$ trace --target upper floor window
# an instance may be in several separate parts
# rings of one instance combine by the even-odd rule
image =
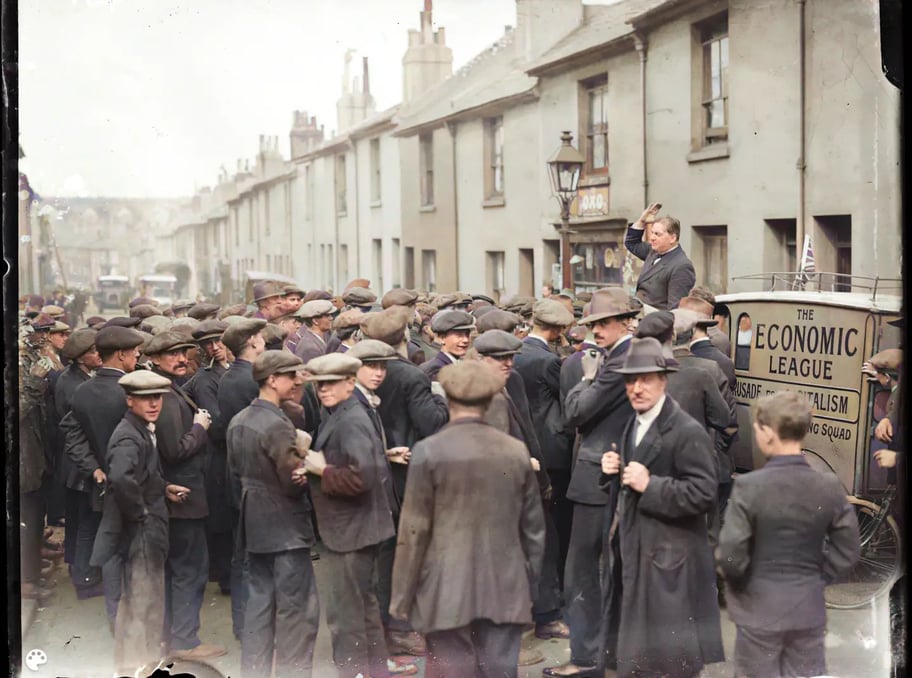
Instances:
[[[370,157],[371,179],[371,201],[377,203],[381,201],[381,167],[380,142],[379,138],[370,139]]]
[[[340,154],[335,157],[335,178],[336,200],[336,210],[338,214],[343,215],[347,213],[347,194],[346,155]]]
[[[584,89],[586,102],[584,128],[586,130],[585,151],[587,161],[586,174],[608,174],[608,97],[607,76],[603,75],[598,78],[582,83]]]
[[[499,116],[485,120],[484,127],[485,136],[484,140],[485,166],[485,198],[503,197],[504,189],[504,160],[503,156],[504,140],[503,117]]]
[[[702,114],[703,144],[709,144],[727,141],[728,135],[728,70],[729,56],[728,17],[726,13],[709,19],[698,26],[699,36],[701,44],[701,58],[700,71],[702,75]]]
[[[421,206],[434,206],[434,177],[433,168],[434,164],[433,149],[433,133],[419,135],[419,166],[420,180],[421,202]]]

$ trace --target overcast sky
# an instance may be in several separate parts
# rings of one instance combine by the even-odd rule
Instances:
[[[39,195],[53,196],[169,197],[190,195],[196,188],[214,183],[222,164],[233,172],[238,158],[252,158],[257,152],[259,134],[279,135],[281,152],[288,157],[288,136],[295,108],[315,114],[328,135],[335,127],[335,102],[340,94],[344,53],[349,47],[357,50],[352,72],[361,75],[361,56],[369,56],[371,87],[379,111],[401,100],[401,57],[407,45],[407,28],[417,28],[423,0],[77,0],[22,0],[19,4],[20,141],[26,156],[19,165]],[[446,39],[454,54],[454,70],[501,36],[506,24],[515,25],[515,0],[434,0],[434,25],[446,27]]]

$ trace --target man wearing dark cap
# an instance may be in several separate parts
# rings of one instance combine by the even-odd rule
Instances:
[[[342,312],[333,319],[332,323],[333,337],[337,339],[339,344],[334,352],[344,353],[357,344],[356,336],[360,326],[360,322],[365,312],[353,309]]]
[[[132,318],[138,318],[142,320],[151,316],[158,315],[162,315],[162,311],[157,307],[150,304],[138,304],[138,305],[131,307],[129,311],[129,316]]]
[[[199,407],[174,380],[186,374],[188,349],[197,348],[181,334],[173,331],[156,334],[145,347],[145,353],[153,360],[152,372],[169,379],[169,390],[164,396],[156,434],[158,448],[165,480],[187,486],[191,492],[186,502],[169,505],[169,547],[166,565],[166,644],[175,656],[192,659],[222,656],[227,651],[223,647],[201,642],[199,638],[199,615],[209,571],[206,521],[209,511],[205,488],[208,442],[207,430],[212,422],[209,413]]]
[[[407,358],[406,338],[407,326],[412,314],[411,309],[394,306],[383,311],[367,314],[362,318],[361,331],[365,338],[379,340],[391,346],[397,352],[397,359],[388,363],[386,377],[377,389],[376,394],[380,399],[378,410],[385,434],[387,448],[411,448],[420,440],[438,431],[448,420],[446,401],[432,392],[430,380],[421,369]],[[384,581],[390,581],[396,542],[391,539],[380,546],[380,587],[378,592],[381,614],[386,630],[388,648],[392,654],[425,654],[425,641],[402,620],[392,619],[389,615],[390,590],[382,585]],[[393,463],[392,468],[394,486],[399,497],[404,496],[407,466]]]
[[[194,301],[187,299],[181,299],[174,302],[171,306],[171,310],[174,318],[186,317],[190,308],[194,306]]]
[[[253,362],[265,351],[265,342],[261,333],[267,322],[261,319],[241,318],[229,326],[222,335],[221,341],[235,358],[219,382],[218,395],[218,420],[217,430],[226,431],[235,415],[249,405],[257,396],[259,389],[252,375]],[[243,624],[246,589],[243,583],[243,551],[237,548],[241,497],[240,479],[236,475],[229,473],[227,498],[234,537],[234,547],[232,553],[230,583],[233,633],[240,640]]]
[[[514,313],[500,309],[494,308],[484,313],[481,317],[477,317],[476,324],[479,335],[490,330],[498,330],[508,332],[512,334],[517,327],[523,323],[522,318],[518,315]]]
[[[342,294],[342,299],[348,308],[358,310],[364,313],[371,311],[372,307],[377,300],[377,295],[371,290],[367,288],[357,287],[352,287]]]
[[[414,305],[415,311],[410,327],[408,352],[410,360],[419,366],[433,359],[441,349],[430,327],[434,312],[433,307],[425,303],[418,303]]]
[[[241,639],[241,674],[253,678],[271,674],[274,662],[276,675],[311,676],[314,648],[319,622],[319,605],[310,554],[314,542],[310,505],[305,496],[305,476],[297,471],[311,439],[304,432],[297,430],[279,407],[303,381],[301,374],[304,366],[298,358],[285,351],[267,351],[257,356],[248,374],[258,387],[257,397],[232,418],[227,430],[228,465],[241,479],[244,492],[238,534],[238,548],[246,553],[249,569],[247,601]]]
[[[258,307],[253,317],[258,319],[271,320],[281,315],[285,312],[284,301],[284,291],[278,284],[272,281],[263,281],[253,285],[253,298],[252,303]]]
[[[211,575],[218,583],[223,593],[230,593],[230,566],[233,549],[233,529],[227,497],[227,456],[224,433],[219,414],[218,396],[219,384],[229,365],[227,350],[220,338],[229,325],[223,321],[212,319],[202,321],[191,333],[205,359],[201,367],[182,388],[199,407],[209,412],[212,422],[208,431],[208,464],[205,475],[207,500],[209,505],[209,515],[207,521],[207,538]]]
[[[715,328],[719,323],[707,313],[705,308],[701,307],[694,312],[697,316],[689,341],[689,347],[692,354],[698,357],[711,360],[717,363],[727,378],[730,390],[734,393],[736,385],[736,376],[733,360],[718,348],[713,342],[708,333],[710,329]],[[687,302],[685,298],[682,302],[682,309],[691,310],[696,306]]]
[[[307,362],[308,378],[315,382],[316,392],[326,412],[313,447],[322,452],[308,452],[303,464],[311,476],[311,494],[320,527],[330,574],[330,593],[327,601],[327,620],[332,636],[333,660],[342,675],[389,675],[388,655],[376,594],[379,544],[395,536],[389,494],[391,487],[390,471],[381,437],[355,393],[357,373],[362,366],[360,359],[334,352]]]
[[[108,321],[101,316],[91,316],[85,320],[88,327],[96,330],[101,329],[101,327]]]
[[[186,315],[189,317],[201,322],[203,321],[217,318],[218,312],[220,310],[220,306],[216,304],[202,302],[194,305],[189,309]]]
[[[304,303],[296,314],[302,321],[302,325],[296,334],[294,354],[306,362],[325,353],[327,349],[326,337],[332,328],[333,317],[336,311],[335,306],[329,300],[313,300]]]
[[[638,313],[620,298],[608,293],[593,295],[589,314],[580,321],[584,326],[592,326],[594,339],[604,353],[589,350],[582,357],[582,379],[567,395],[564,412],[566,426],[577,428],[578,436],[576,455],[566,496],[573,503],[572,524],[564,577],[565,618],[570,630],[570,663],[544,670],[546,676],[594,676],[604,669],[599,630],[602,618],[601,571],[599,566],[603,543],[613,516],[609,498],[598,486],[601,455],[620,440],[621,433],[633,412],[626,396],[623,378],[612,370],[621,367],[630,343],[627,320]]]
[[[142,319],[135,317],[129,317],[117,316],[107,320],[104,327],[112,326],[116,326],[130,328],[138,328],[142,321]]]
[[[138,356],[138,348],[143,342],[142,336],[133,330],[115,325],[103,328],[95,336],[95,345],[102,363],[93,378],[76,387],[71,398],[71,410],[61,421],[60,428],[65,437],[65,453],[74,467],[67,480],[67,487],[85,493],[78,527],[72,575],[78,598],[82,599],[99,595],[102,581],[107,615],[112,628],[120,595],[120,558],[117,554],[93,567],[90,561],[93,545],[101,518],[102,499],[105,489],[107,463],[106,458],[107,446],[113,432],[125,414],[126,406],[122,388],[117,384],[120,378],[135,369]]]
[[[681,300],[679,307],[696,311],[709,319],[714,319],[719,322],[715,325],[707,327],[707,334],[713,346],[717,348],[726,357],[731,357],[731,344],[726,332],[721,329],[723,325],[727,326],[727,315],[717,314],[716,309],[715,295],[707,288],[702,286],[696,286],[690,291],[689,295]]]
[[[158,302],[153,299],[141,296],[133,298],[128,304],[128,309],[132,309],[139,305],[146,305],[159,306]]]
[[[707,538],[707,512],[715,501],[717,481],[712,443],[706,431],[666,395],[667,373],[676,369],[668,365],[659,343],[653,338],[633,339],[622,365],[613,371],[624,380],[626,395],[636,416],[629,418],[614,446],[601,456],[599,486],[617,502],[617,529],[613,533],[606,574],[605,658],[616,661],[618,676],[661,675],[688,677],[699,675],[705,664],[724,660],[713,556]],[[669,585],[669,572],[676,572],[674,585]],[[644,567],[643,554],[651,554],[651,561]]]
[[[433,360],[423,363],[420,367],[431,380],[435,380],[439,371],[444,367],[452,364],[463,358],[471,345],[471,335],[476,323],[471,314],[461,310],[445,310],[437,313],[432,319],[431,328],[441,344],[441,349]]]
[[[391,610],[395,617],[407,619],[427,637],[429,674],[453,676],[516,676],[523,625],[531,622],[531,592],[536,589],[542,564],[545,532],[539,485],[529,460],[529,452],[523,444],[482,421],[492,397],[503,389],[503,380],[478,361],[465,361],[442,368],[439,378],[449,401],[450,423],[438,433],[418,443],[411,452],[409,485],[405,494],[394,568]]]
[[[177,504],[187,501],[191,490],[180,485],[167,484],[163,476],[156,446],[156,424],[161,411],[163,394],[169,389],[169,380],[147,370],[138,370],[120,377],[118,382],[126,393],[126,413],[112,434],[106,450],[107,484],[103,516],[93,551],[93,560],[105,562],[118,553],[123,555],[122,567],[123,585],[114,633],[114,663],[117,675],[147,675],[156,668],[162,657],[161,636],[165,613],[165,562],[168,550],[168,514],[166,498]]]
[[[418,294],[412,290],[401,288],[394,288],[385,293],[381,300],[381,305],[384,310],[392,306],[399,306],[414,307],[418,300]]]

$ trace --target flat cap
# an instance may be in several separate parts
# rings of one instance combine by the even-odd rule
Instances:
[[[898,373],[902,363],[902,350],[897,348],[890,348],[882,351],[871,357],[869,361],[873,367],[879,370],[887,372]]]
[[[701,286],[696,286],[689,292],[689,298],[698,298],[714,306],[716,302],[715,296],[708,288]]]
[[[574,324],[574,317],[572,312],[567,309],[565,305],[560,302],[548,298],[539,301],[534,304],[532,311],[533,322],[558,327],[565,327]]]
[[[479,361],[463,360],[445,367],[438,372],[438,380],[445,392],[449,400],[469,405],[486,403],[497,393],[503,389],[503,381],[486,366]]]
[[[624,375],[654,373],[677,372],[678,368],[668,363],[663,353],[662,346],[655,338],[649,337],[631,339],[631,346],[627,353],[622,367],[611,371]]]
[[[354,288],[370,288],[370,280],[363,278],[359,278],[349,281],[343,290],[343,294]]]
[[[106,319],[101,316],[90,316],[86,321],[87,326],[91,328],[98,329],[106,323]]]
[[[657,311],[645,315],[640,321],[636,331],[635,336],[640,338],[645,337],[652,337],[658,340],[666,334],[670,335],[676,324],[676,315],[669,311]],[[687,331],[693,330],[691,326]]]
[[[189,340],[193,340],[193,331],[199,326],[200,321],[188,316],[187,317],[177,318],[172,321],[171,330],[179,332],[185,335]]]
[[[267,280],[255,283],[253,287],[253,304],[268,298],[284,295],[284,291],[276,282]]]
[[[397,359],[398,354],[390,345],[384,342],[373,339],[366,339],[359,342],[347,351],[346,355],[359,359],[364,363],[388,361]]]
[[[580,320],[578,324],[588,325],[611,318],[627,318],[637,315],[639,311],[631,308],[629,304],[629,296],[621,289],[620,294],[607,292],[600,291],[594,294],[592,300],[589,304],[588,314]],[[620,288],[607,288],[611,290]]]
[[[72,328],[68,325],[58,320],[55,320],[53,325],[47,330],[51,333],[55,333],[70,332]]]
[[[482,356],[499,357],[509,356],[519,353],[522,349],[522,341],[512,333],[497,329],[491,329],[478,336],[474,343],[474,350]]]
[[[523,322],[522,318],[515,313],[496,308],[487,311],[477,319],[476,324],[479,333],[483,334],[493,330],[498,330],[506,332],[511,332]]]
[[[144,341],[144,337],[138,332],[130,328],[117,325],[107,325],[99,330],[95,338],[95,344],[99,351],[108,351],[124,350],[140,346]]]
[[[267,323],[264,319],[246,318],[240,318],[236,321],[231,322],[223,334],[221,341],[235,356],[239,355],[248,339],[252,337],[263,330]]]
[[[585,341],[588,335],[588,328],[579,325],[570,329],[567,333],[569,339],[580,342]]]
[[[418,315],[422,323],[430,320],[435,312],[433,306],[424,302],[418,302],[413,306]]]
[[[117,316],[108,320],[104,326],[113,326],[132,327],[134,328],[141,324],[142,319],[135,317],[129,317]]]
[[[150,305],[157,306],[158,304],[155,300],[150,298],[144,297],[137,297],[128,302],[128,307],[131,309],[138,305]]]
[[[324,290],[316,289],[307,292],[302,299],[303,303],[315,300],[330,300],[334,297],[330,293]]]
[[[159,333],[153,336],[144,347],[143,352],[149,356],[156,355],[167,352],[185,349],[196,348],[196,345],[188,341],[188,335],[173,330]]]
[[[396,347],[404,340],[406,329],[412,317],[412,311],[406,307],[394,306],[379,312],[368,313],[363,315],[360,324],[361,330],[365,338],[375,339]]]
[[[252,374],[254,381],[259,382],[274,374],[299,372],[304,370],[305,366],[302,360],[297,356],[287,351],[281,350],[266,350],[255,359],[252,370]]]
[[[40,313],[35,317],[33,318],[30,324],[33,330],[38,331],[48,331],[55,325],[56,321],[50,316],[44,313]]]
[[[97,331],[89,328],[84,328],[75,331],[68,337],[61,351],[62,356],[69,360],[75,360],[91,349],[94,345]]]
[[[219,305],[208,303],[197,303],[188,310],[187,316],[200,321],[216,317],[220,307]]]
[[[311,381],[336,381],[355,376],[362,363],[359,359],[352,357],[347,353],[330,353],[310,360],[305,366]]]
[[[418,302],[419,296],[415,291],[403,288],[395,288],[384,294],[381,300],[382,309],[386,309],[392,306],[411,306]]]
[[[299,318],[304,319],[310,319],[321,316],[333,314],[337,310],[334,304],[328,300],[312,300],[304,303],[302,305],[294,315]]]
[[[167,393],[170,389],[171,381],[164,376],[150,370],[142,369],[138,369],[125,375],[118,380],[118,384],[122,386],[128,395],[151,395]]]
[[[300,287],[296,284],[286,284],[282,286],[283,296],[296,295],[303,297],[306,292]]]
[[[677,308],[693,311],[707,319],[712,319],[713,313],[714,305],[704,299],[692,296],[688,296],[681,299]]]
[[[229,316],[243,316],[247,311],[247,305],[243,303],[239,303],[222,308],[217,314],[217,318],[221,320]]]
[[[509,311],[516,313],[523,317],[527,317],[532,315],[534,305],[536,302],[535,298],[517,295],[503,304],[503,309]]]
[[[217,319],[210,319],[201,322],[192,332],[192,336],[196,341],[201,342],[209,340],[220,339],[222,335],[228,327],[228,323]]]
[[[194,304],[193,300],[187,299],[181,299],[174,302],[171,306],[171,311],[178,312],[190,309]]]
[[[470,313],[459,310],[445,310],[439,312],[432,318],[431,325],[431,329],[435,334],[442,335],[452,331],[472,330],[476,324],[474,318]]]
[[[47,305],[41,308],[40,312],[51,316],[55,318],[65,315],[65,309],[57,305]]]
[[[350,310],[341,312],[333,321],[332,328],[336,331],[353,327],[359,327],[364,315],[360,310]]]
[[[435,303],[439,311],[451,307],[455,308],[467,306],[472,304],[473,300],[472,296],[462,292],[453,292],[455,293],[441,295]]]
[[[481,301],[486,302],[486,303],[494,306],[495,302],[490,296],[482,294],[472,294],[471,296],[472,300],[476,302]]]
[[[129,309],[129,314],[131,318],[135,318],[144,319],[154,315],[162,315],[162,311],[158,307],[148,304],[139,304]]]
[[[288,334],[288,330],[272,322],[267,322],[267,323],[263,330],[263,334],[264,340],[267,346],[277,342],[283,342]]]
[[[345,304],[359,306],[371,306],[377,299],[377,295],[370,289],[362,287],[352,287],[343,293],[342,299]]]
[[[142,337],[143,341],[140,347],[140,352],[145,356],[150,355],[146,353],[146,349],[151,341],[155,337],[152,334],[144,332],[140,330],[136,330],[138,334]]]
[[[671,311],[674,317],[674,328],[675,334],[679,335],[690,332],[697,326],[706,327],[717,325],[717,321],[708,319],[701,314],[688,309],[676,308]],[[651,313],[644,316],[644,320],[655,313]]]
[[[250,316],[242,315],[229,315],[220,319],[229,325],[229,327],[240,322],[252,319]]]
[[[139,328],[140,330],[154,334],[171,329],[173,320],[163,315],[153,315],[141,321]]]

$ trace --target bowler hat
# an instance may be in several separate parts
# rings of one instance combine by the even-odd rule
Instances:
[[[574,324],[574,315],[560,302],[549,298],[538,301],[534,305],[532,311],[532,318],[534,323],[558,327],[566,327]]]
[[[217,319],[210,319],[202,322],[193,330],[192,335],[197,342],[220,339],[222,335],[228,327],[228,323]]]
[[[284,292],[280,286],[276,282],[267,280],[256,283],[253,287],[253,304],[272,297],[283,296]]]
[[[163,394],[169,392],[171,384],[169,379],[155,372],[144,369],[139,369],[124,375],[118,380],[118,384],[122,386],[128,395],[148,395]]]
[[[412,290],[401,288],[396,288],[387,292],[381,299],[381,305],[385,310],[391,306],[410,306],[415,304],[418,300],[418,294]]]
[[[444,367],[438,374],[438,380],[450,401],[471,405],[480,405],[489,402],[492,397],[503,389],[503,381],[488,368],[479,361],[468,361],[464,360]]]
[[[97,331],[89,328],[83,328],[73,332],[67,339],[61,351],[61,355],[68,360],[75,360],[90,350],[94,345]]]
[[[153,336],[144,347],[144,353],[149,356],[185,349],[196,348],[195,344],[191,343],[183,333],[171,330],[159,333]]]
[[[474,328],[475,324],[473,316],[468,312],[457,310],[446,310],[438,312],[432,319],[431,324],[431,329],[435,334],[442,335],[452,331],[459,331],[470,330]]]
[[[344,353],[330,353],[310,360],[305,366],[311,381],[336,381],[355,376],[363,361]]]
[[[678,368],[669,364],[664,356],[661,344],[654,337],[631,338],[631,345],[627,353],[622,367],[611,370],[616,373],[625,375],[676,372]]]
[[[637,315],[638,311],[631,309],[629,305],[626,301],[622,301],[616,293],[601,293],[601,291],[593,294],[592,302],[589,302],[589,314],[580,320],[578,324],[589,325],[604,320],[612,318],[629,318]],[[625,292],[623,296],[627,296]]]
[[[305,366],[302,360],[297,356],[285,350],[267,350],[258,356],[253,363],[252,374],[254,381],[259,382],[274,374],[299,372],[304,370]]]
[[[379,312],[374,312],[363,315],[360,325],[364,337],[382,341],[394,347],[398,346],[404,339],[406,330],[413,314],[410,309],[398,306],[394,306]]]
[[[240,354],[249,338],[252,337],[263,330],[267,323],[265,320],[252,318],[240,318],[236,321],[231,322],[223,334],[221,341],[236,357]]]
[[[346,355],[359,359],[363,363],[382,362],[396,360],[398,356],[395,350],[387,343],[373,339],[366,339],[359,342],[347,351]]]
[[[129,328],[117,325],[108,325],[100,329],[95,337],[95,344],[99,351],[111,351],[124,350],[140,346],[144,341],[144,337],[137,331]]]
[[[476,325],[479,333],[486,333],[492,330],[501,330],[507,332],[511,332],[523,322],[520,316],[511,312],[499,309],[493,309],[486,312],[476,320]]]
[[[208,303],[197,303],[190,308],[187,313],[187,316],[200,321],[216,317],[220,307],[219,305]]]
[[[504,357],[518,354],[522,349],[522,341],[513,334],[499,329],[491,329],[478,336],[474,343],[474,350],[482,356],[499,357]]]

